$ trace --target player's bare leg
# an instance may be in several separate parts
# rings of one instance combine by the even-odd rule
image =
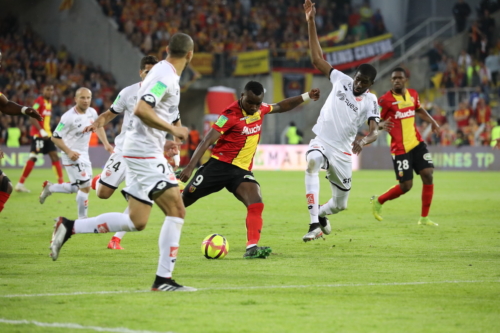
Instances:
[[[175,265],[178,252],[182,227],[184,223],[185,209],[178,187],[176,186],[168,189],[162,192],[153,193],[153,198],[155,202],[165,215],[165,219],[160,232],[159,241],[160,256],[155,280],[152,287],[152,291],[196,291],[196,289],[191,287],[182,286],[178,284],[172,279],[172,275]]]
[[[238,200],[242,202],[247,208],[246,229],[247,227],[247,238],[246,251],[243,257],[249,259],[261,258],[264,259],[268,257],[273,250],[269,247],[259,247],[258,244],[260,237],[263,224],[262,214],[264,207],[262,200],[262,197],[259,185],[252,182],[241,182],[234,194]]]
[[[423,183],[422,194],[422,207],[421,216],[418,222],[419,225],[438,226],[438,224],[430,220],[428,216],[433,196],[433,187],[434,189],[433,180],[433,168],[427,168],[420,171],[420,175]]]

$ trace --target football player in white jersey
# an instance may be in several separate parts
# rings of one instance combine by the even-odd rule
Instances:
[[[306,156],[307,166],[305,177],[307,203],[310,216],[309,231],[302,237],[305,242],[317,239],[331,232],[331,226],[326,216],[346,209],[351,184],[352,170],[352,154],[359,154],[364,146],[376,140],[378,133],[379,112],[376,96],[368,91],[377,75],[374,67],[368,64],[360,65],[355,74],[354,79],[334,69],[323,57],[323,52],[319,43],[315,23],[315,5],[309,0],[305,0],[304,8],[308,27],[310,54],[313,65],[331,80],[333,87],[322,108],[316,124],[313,128],[316,137],[311,140]],[[332,192],[332,198],[325,204],[319,207],[319,172],[321,168],[326,169]],[[356,139],[357,130],[364,122],[368,122],[370,133],[362,138]]]
[[[87,218],[88,203],[88,199],[90,188],[90,182],[92,178],[92,169],[89,154],[89,149],[90,133],[83,133],[84,128],[93,123],[98,117],[96,110],[90,107],[92,95],[90,90],[82,87],[77,90],[75,94],[75,99],[76,105],[63,114],[60,121],[53,134],[52,139],[54,143],[61,151],[62,161],[71,183],[56,184],[46,181],[43,184],[43,189],[39,197],[39,201],[42,205],[48,196],[54,193],[77,193],[76,199],[79,218]],[[100,128],[97,132],[98,137],[110,153],[114,150],[108,141],[104,129]]]
[[[179,117],[178,105],[180,98],[179,78],[182,72],[193,57],[193,42],[190,36],[178,32],[171,37],[167,50],[167,58],[154,66],[143,82],[137,95],[138,101],[134,110],[133,124],[127,132],[123,146],[123,153],[127,166],[127,185],[122,192],[128,200],[129,214],[121,213],[106,213],[92,218],[72,220],[60,217],[56,224],[51,247],[51,258],[56,260],[64,243],[74,234],[85,233],[98,233],[122,231],[139,231],[145,228],[149,218],[153,201],[158,205],[165,215],[159,238],[160,255],[156,277],[151,289],[153,291],[193,291],[197,289],[176,284],[172,277],[179,247],[179,242],[185,215],[185,210],[174,172],[163,155],[167,132],[182,140],[187,140],[188,132],[186,128],[173,124]]]
[[[101,114],[94,123],[84,129],[83,133],[93,132],[100,128],[102,128],[120,114],[124,114],[122,125],[121,132],[115,139],[115,144],[114,151],[109,158],[101,174],[97,175],[92,181],[92,188],[96,190],[97,196],[102,199],[108,199],[125,179],[126,171],[126,164],[123,157],[123,144],[127,130],[132,122],[134,108],[137,103],[137,94],[141,85],[141,81],[127,87],[121,90],[110,109]],[[158,61],[155,56],[146,56],[141,59],[139,75],[143,81],[152,68]],[[108,245],[108,249],[117,249],[122,250],[120,242],[126,232],[120,231],[113,236]],[[128,214],[128,206],[124,213]]]

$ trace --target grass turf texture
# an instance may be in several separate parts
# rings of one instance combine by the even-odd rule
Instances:
[[[394,183],[393,171],[355,171],[348,210],[330,218],[333,230],[325,240],[304,243],[301,238],[307,232],[309,219],[304,196],[303,172],[254,172],[262,187],[265,206],[261,246],[272,246],[274,253],[267,260],[246,260],[242,258],[245,248],[245,208],[225,190],[208,197],[188,208],[174,277],[179,283],[203,289],[193,293],[175,293],[147,292],[153,281],[158,259],[158,236],[163,218],[155,206],[145,231],[127,234],[122,242],[123,251],[105,249],[112,234],[74,235],[62,249],[58,262],[51,262],[48,248],[54,217],[61,215],[76,217],[75,195],[54,194],[41,206],[37,199],[42,180],[55,178],[50,170],[35,169],[25,185],[32,190],[31,194],[13,193],[0,217],[0,320],[33,320],[46,323],[69,323],[106,328],[125,327],[132,330],[169,331],[178,333],[201,332],[500,332],[500,208],[500,173],[435,172],[435,192],[430,217],[439,224],[438,228],[417,225],[420,212],[421,181],[417,178],[411,192],[383,206],[383,222],[376,221],[371,214],[370,195],[380,195]],[[224,260],[206,260],[200,252],[201,241],[210,233],[222,233],[231,244],[231,250]],[[101,200],[91,193],[88,213],[92,216],[109,211],[123,211],[126,203],[118,192],[109,200]],[[0,332],[93,332],[86,330],[0,323]],[[125,291],[127,293],[23,297],[2,297],[6,295],[88,292]],[[330,198],[330,187],[321,176],[321,203]],[[12,180],[17,180],[21,170],[5,170]]]

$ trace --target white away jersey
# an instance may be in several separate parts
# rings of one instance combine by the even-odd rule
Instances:
[[[90,161],[88,152],[91,133],[84,133],[82,132],[84,128],[92,124],[98,117],[96,110],[90,107],[83,114],[76,111],[75,107],[73,107],[62,115],[60,122],[53,133],[53,137],[62,139],[68,148],[80,154],[78,162],[90,165]],[[75,163],[63,152],[61,152],[63,164],[71,164]]]
[[[330,72],[330,77],[333,87],[327,99],[322,108],[316,123],[312,130],[324,142],[343,153],[352,154],[352,144],[355,139],[358,128],[369,119],[373,118],[378,122],[380,118],[376,95],[366,92],[359,96],[354,96],[353,91],[353,79],[339,71],[334,69]]]
[[[141,85],[140,81],[121,90],[118,96],[111,106],[110,111],[116,114],[120,114],[123,113],[124,115],[121,131],[119,135],[115,139],[115,145],[114,149],[115,153],[122,154],[125,137],[127,130],[131,128],[132,123],[134,115],[133,116],[133,111],[137,102],[137,94]]]
[[[168,62],[164,60],[156,64],[147,75],[140,88],[137,95],[137,101],[143,100],[151,106],[159,117],[170,124],[180,119],[178,107],[180,100],[180,94],[179,77],[176,72],[175,68]],[[127,156],[140,157],[163,157],[163,149],[166,139],[166,132],[152,128],[144,124],[138,117],[134,116],[132,126],[126,133],[123,150],[123,154]]]

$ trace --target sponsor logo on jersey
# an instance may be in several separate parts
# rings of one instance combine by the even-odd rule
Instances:
[[[244,127],[242,132],[241,135],[250,135],[258,133],[261,129],[261,125],[258,125],[252,128],[248,128],[247,126]]]
[[[396,105],[400,103],[400,101],[396,101],[392,103],[392,105]]]
[[[97,227],[97,233],[107,233],[109,232],[109,228],[107,224],[108,223],[102,223],[104,224],[99,224]]]
[[[395,119],[401,119],[413,117],[415,116],[415,111],[413,110],[408,110],[410,111],[403,112],[397,111],[395,115]]]
[[[308,205],[313,205],[315,203],[314,200],[314,194],[310,193],[308,194],[306,194],[307,201]]]
[[[358,108],[351,102],[346,98],[346,94],[340,91],[337,91],[337,96],[341,101],[345,101],[345,102],[349,108],[355,112],[359,111],[358,110]]]
[[[215,123],[218,127],[222,128],[224,125],[228,120],[227,116],[221,115]]]
[[[170,255],[168,256],[173,257],[177,257],[179,247],[170,247]]]

